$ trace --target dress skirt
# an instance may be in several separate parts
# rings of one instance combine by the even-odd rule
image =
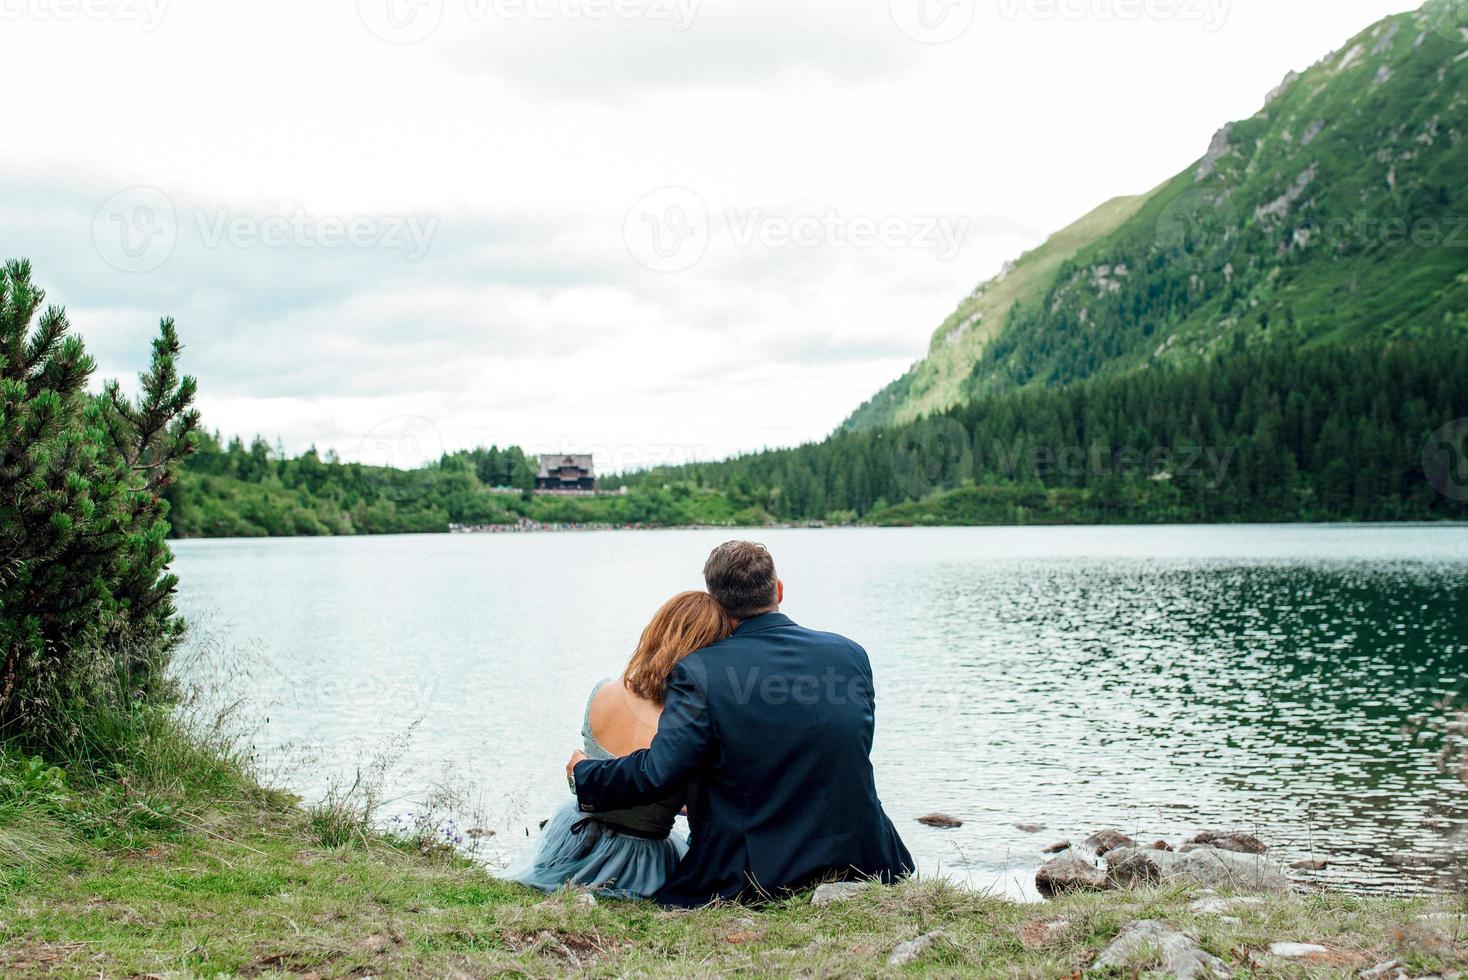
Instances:
[[[601,897],[640,899],[655,896],[689,848],[684,838],[675,831],[662,840],[651,840],[623,833],[580,814],[575,800],[569,800],[547,823],[534,855],[504,871],[500,876],[551,893],[568,886],[589,889]]]

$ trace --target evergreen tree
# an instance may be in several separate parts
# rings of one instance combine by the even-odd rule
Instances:
[[[195,381],[176,370],[180,346],[173,321],[164,319],[136,400],[125,398],[114,381],[93,397],[85,389],[95,365],[59,307],[41,308],[45,294],[32,283],[30,263],[12,260],[0,274],[0,735],[40,745],[77,736],[80,715],[163,696],[162,672],[184,629],[171,601],[176,581],[168,572],[168,506],[163,497],[196,442]]]

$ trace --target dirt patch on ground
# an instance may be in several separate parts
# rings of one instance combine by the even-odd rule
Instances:
[[[34,944],[11,949],[0,948],[0,972],[7,976],[13,975],[40,974],[50,972],[53,968],[72,961],[86,953],[88,945],[80,943],[64,943],[60,944]]]
[[[1040,949],[1058,945],[1072,924],[1068,918],[1052,916],[1033,920],[1024,924],[1018,931],[1020,942],[1028,949]]]

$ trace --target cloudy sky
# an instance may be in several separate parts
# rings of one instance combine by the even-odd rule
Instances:
[[[968,291],[1010,258],[1113,195],[1142,192],[1196,160],[1222,122],[1251,115],[1287,70],[1305,67],[1381,16],[1417,6],[1413,0],[0,0],[0,72],[10,96],[0,178],[0,253],[31,258],[51,300],[65,304],[107,375],[134,376],[161,314],[177,317],[209,427],[409,466],[444,449],[513,441],[533,450],[595,449],[605,469],[819,439],[924,351],[931,331]]]

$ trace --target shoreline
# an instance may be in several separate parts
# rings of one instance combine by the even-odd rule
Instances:
[[[799,522],[762,525],[734,525],[712,524],[668,525],[557,524],[522,527],[515,525],[494,525],[438,531],[373,532],[336,535],[274,535],[170,536],[168,542],[201,541],[302,540],[429,537],[537,534],[630,533],[647,532],[698,531],[755,532],[763,531],[814,530],[912,531],[1065,529],[1078,530],[1117,528],[1180,529],[1215,528],[1248,528],[1297,529],[1318,528],[1378,530],[1409,529],[1468,529],[1468,521],[1446,519],[1441,521],[1319,522],[1290,521],[1272,522],[1145,523],[1125,522],[1112,523],[952,524],[830,524],[822,522]]]

